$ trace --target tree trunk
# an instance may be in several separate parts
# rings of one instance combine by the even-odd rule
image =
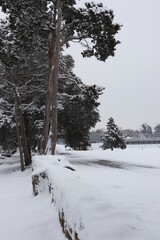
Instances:
[[[53,74],[53,70],[52,65],[53,67],[54,54],[54,49],[53,45],[55,44],[55,35],[53,32],[52,37],[52,46],[49,51],[49,78],[48,85],[46,93],[45,113],[43,126],[42,135],[39,145],[39,152],[40,154],[44,154],[45,152],[48,140],[49,131],[50,125],[51,105],[52,100],[51,102],[53,91],[53,80],[52,82]]]
[[[29,152],[30,150],[28,146],[27,139],[25,131],[25,127],[24,122],[22,111],[20,99],[17,93],[16,88],[15,91],[16,99],[17,107],[19,115],[20,130],[22,139],[23,149],[25,161],[25,166],[29,166],[31,163],[31,156]]]
[[[17,105],[15,100],[15,114],[16,124],[17,136],[19,148],[20,156],[20,161],[21,171],[24,171],[25,170],[24,165],[23,154],[22,143],[19,129],[18,116]]]
[[[60,46],[60,40],[61,22],[61,13],[60,4],[60,0],[58,2],[58,21],[57,25],[56,40],[56,44],[55,49],[56,47],[55,54],[54,72],[53,77],[53,90],[52,107],[52,126],[51,143],[51,154],[54,155],[55,153],[55,149],[57,140],[57,136],[58,118],[58,109],[57,105],[58,89],[58,80],[59,68],[59,64]]]
[[[17,103],[15,98],[15,94],[14,93],[14,98],[15,110],[15,114],[16,126],[17,136],[19,148],[20,158],[20,163],[21,171],[24,171],[25,170],[24,165],[23,150],[21,137],[20,133],[19,124],[19,119],[18,114]],[[17,73],[16,71],[17,78],[18,80],[19,72],[19,64],[17,64]]]
[[[24,120],[22,112],[21,102],[19,94],[15,85],[14,82],[13,76],[10,68],[9,67],[9,72],[10,80],[12,83],[13,90],[15,95],[15,100],[17,105],[17,109],[19,117],[19,121],[20,131],[22,139],[23,150],[25,161],[25,166],[29,166],[31,163],[31,156],[29,152],[30,150],[28,146],[25,130]]]
[[[42,137],[39,144],[39,153],[41,154],[45,154],[49,136],[50,128],[51,126],[52,128],[52,133],[51,142],[53,142],[54,140],[54,144],[51,143],[52,150],[53,149],[55,149],[55,144],[57,137],[57,101],[58,81],[59,63],[60,43],[60,37],[61,21],[60,4],[60,0],[58,0],[57,6],[55,6],[53,25],[58,26],[53,30],[52,35],[52,37],[50,46],[49,51],[49,78],[48,85],[46,93],[46,97],[45,114],[42,133]],[[57,14],[57,8],[58,10],[58,17]],[[58,19],[58,21],[57,22],[56,15]],[[54,151],[52,151],[52,154],[54,154]]]

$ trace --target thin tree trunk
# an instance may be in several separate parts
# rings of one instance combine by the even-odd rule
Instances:
[[[51,114],[51,107],[53,91],[53,78],[54,66],[55,48],[56,35],[55,28],[52,33],[52,37],[50,46],[48,54],[49,56],[49,76],[48,85],[46,93],[46,94],[45,113],[43,126],[42,135],[39,145],[39,152],[40,154],[44,154],[47,146],[48,139],[50,126]],[[56,18],[56,7],[55,9],[55,17],[53,23],[55,26]]]
[[[45,109],[45,113],[43,126],[42,135],[39,146],[39,153],[44,155],[45,151],[47,144],[49,132],[50,121],[51,109],[51,103],[53,88],[53,82],[52,80],[53,70],[52,68],[49,72],[49,78],[48,85],[46,93],[46,98]],[[52,57],[51,59],[48,60],[51,61],[52,61]]]
[[[19,126],[19,119],[18,114],[17,103],[15,98],[15,94],[14,93],[14,98],[15,110],[15,114],[16,126],[17,136],[19,148],[20,157],[20,161],[21,171],[24,171],[25,170],[24,165],[23,149],[21,137]],[[16,77],[18,81],[19,79],[19,64],[17,64],[16,73],[17,77]],[[16,84],[19,86],[19,80]]]
[[[17,135],[19,148],[20,156],[20,161],[21,171],[24,171],[25,170],[24,165],[23,155],[22,144],[20,133],[19,128],[18,117],[17,104],[15,100],[15,113],[16,125]]]
[[[25,131],[25,127],[24,122],[22,111],[20,99],[17,93],[17,91],[15,88],[15,92],[17,107],[19,115],[19,120],[21,132],[22,139],[23,149],[25,161],[25,166],[29,166],[31,163],[31,156],[29,152],[30,151],[28,146],[27,139]]]
[[[19,121],[21,134],[22,140],[23,150],[25,161],[25,166],[29,166],[31,163],[31,157],[29,153],[29,149],[26,136],[25,129],[23,114],[22,113],[21,102],[19,94],[17,91],[17,89],[14,83],[14,81],[12,73],[9,67],[9,72],[10,80],[12,83],[13,90],[15,95],[15,99],[17,106],[18,113],[19,117]]]
[[[52,126],[51,143],[51,154],[54,155],[55,153],[55,149],[57,140],[57,136],[58,120],[58,109],[57,105],[58,89],[58,80],[59,68],[59,64],[60,46],[60,40],[61,22],[61,15],[60,0],[58,2],[58,21],[57,25],[56,40],[56,47],[55,58],[55,62],[53,78],[53,90],[52,107]]]

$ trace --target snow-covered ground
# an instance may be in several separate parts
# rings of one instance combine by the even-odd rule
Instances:
[[[59,224],[57,211],[55,209],[47,192],[41,194],[35,198],[32,193],[31,176],[31,168],[22,173],[20,172],[19,161],[18,157],[14,156],[5,160],[0,159],[0,240],[62,240],[66,239],[62,233],[61,228]]]
[[[159,240],[160,238],[160,152],[160,147],[130,147],[125,150],[117,150],[112,151],[108,150],[102,151],[96,144],[91,151],[69,151],[63,152],[71,163],[75,165],[77,180],[80,183],[78,179],[82,179],[83,185],[86,189],[90,186],[91,195],[94,196],[93,190],[95,190],[95,199],[90,199],[92,205],[99,195],[100,199],[104,201],[103,207],[98,208],[98,200],[95,206],[98,211],[96,213],[97,222],[102,221],[102,225],[105,230],[106,236],[99,237],[99,240],[103,239],[114,240]],[[20,240],[61,240],[65,239],[62,233],[58,220],[58,216],[55,207],[51,202],[51,198],[47,192],[41,193],[36,197],[32,196],[31,173],[31,168],[22,173],[20,172],[18,156],[5,160],[0,160],[0,239],[5,240],[9,240],[13,239]],[[95,235],[99,229],[95,226],[91,226]],[[98,212],[103,212],[104,219],[98,218],[103,215],[98,215]],[[86,196],[90,194],[87,189]],[[59,152],[64,148],[59,147]],[[73,196],[72,200],[74,204]],[[88,206],[88,212],[90,207]],[[94,214],[89,212],[88,214]]]
[[[75,164],[81,177],[86,183],[96,187],[103,195],[110,208],[107,221],[108,222],[106,227],[111,226],[105,239],[114,240],[132,240],[160,240],[160,159],[160,149],[157,145],[156,147],[131,147],[125,150],[113,150],[115,151],[107,150],[104,151],[100,150],[95,150],[83,152],[71,152],[69,158],[71,163]],[[92,149],[98,149],[96,147]]]

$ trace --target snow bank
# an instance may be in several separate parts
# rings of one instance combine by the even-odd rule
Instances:
[[[64,156],[35,156],[33,162],[33,168],[34,170],[32,176],[35,177],[38,185],[37,191],[42,191],[48,187],[52,195],[52,199],[59,213],[60,217],[60,221],[64,226],[63,230],[73,238],[71,239],[90,240],[105,240],[108,235],[109,228],[106,223],[108,213],[112,207],[106,203],[106,199],[103,198],[101,193],[94,187],[90,185],[83,182],[78,173],[78,171],[74,171],[74,167],[68,162]],[[39,176],[39,179],[36,177]]]

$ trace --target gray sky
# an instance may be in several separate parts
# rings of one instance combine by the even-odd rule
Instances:
[[[160,4],[160,0],[136,0],[132,1],[126,0],[101,0],[105,6],[114,10],[115,16],[115,21],[124,25],[117,37],[121,42],[121,44],[117,46],[117,50],[114,58],[109,58],[106,63],[100,62],[93,58],[85,59],[81,57],[81,46],[74,44],[67,52],[71,54],[75,60],[75,72],[82,80],[85,84],[95,84],[106,87],[103,95],[100,99],[101,104],[100,108],[101,122],[97,124],[96,128],[105,128],[107,122],[109,117],[113,117],[118,125],[124,129],[126,128],[139,129],[142,123],[147,123],[153,127],[158,123],[160,123],[160,109],[159,105],[160,101],[160,66],[159,62],[160,48],[160,13],[159,15]],[[84,1],[85,0],[80,0],[80,6]],[[95,2],[99,2],[99,0],[94,0]]]
[[[123,25],[123,27],[117,37],[121,42],[121,44],[117,46],[117,50],[114,58],[109,58],[106,63],[100,62],[93,58],[83,59],[80,54],[81,48],[78,44],[74,44],[68,51],[73,57],[75,60],[75,72],[82,80],[85,84],[95,84],[103,86],[106,88],[103,95],[100,99],[101,104],[100,108],[101,122],[97,124],[96,128],[105,128],[107,122],[109,117],[112,116],[117,124],[124,129],[126,128],[139,129],[142,123],[147,123],[153,127],[158,123],[160,123],[160,68],[159,60],[160,54],[160,13],[159,15],[160,4],[160,0],[136,0],[132,1],[124,0],[101,0],[105,6],[114,10],[115,16],[115,21]],[[86,1],[81,0],[80,3],[85,2]],[[98,0],[94,2],[99,2]]]

